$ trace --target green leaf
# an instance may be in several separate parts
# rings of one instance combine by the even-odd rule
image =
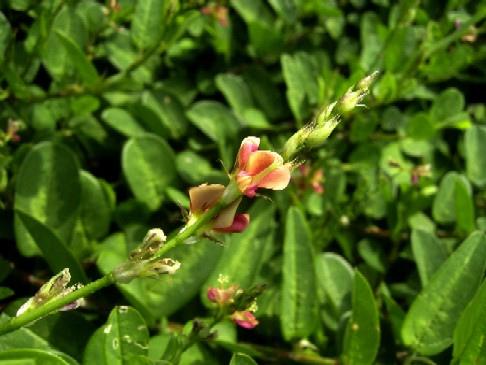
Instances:
[[[449,171],[442,179],[437,193],[434,199],[432,210],[433,217],[437,222],[446,224],[447,223],[453,223],[456,219],[457,215],[456,214],[457,204],[470,204],[468,203],[464,203],[456,202],[456,185],[461,184],[467,186],[468,195],[465,195],[465,192],[460,192],[460,197],[464,199],[472,199],[469,183],[465,177],[455,172]]]
[[[473,183],[479,187],[484,187],[486,184],[486,145],[484,142],[486,139],[486,126],[474,126],[466,130],[465,134],[464,147],[466,163],[466,172],[468,177]]]
[[[486,343],[485,339],[486,333],[486,280],[483,283],[473,298],[466,307],[459,318],[454,333],[453,364],[469,365],[486,363]]]
[[[254,284],[261,267],[264,262],[264,253],[267,248],[273,244],[273,235],[275,227],[274,218],[274,209],[268,202],[260,201],[255,204],[250,211],[251,224],[241,233],[228,236],[223,254],[217,265],[213,270],[211,275],[202,288],[201,296],[205,304],[209,304],[207,297],[207,287],[218,287],[218,277],[222,275],[228,278],[228,283],[232,284],[236,284],[245,289]]]
[[[282,71],[287,87],[287,99],[294,116],[300,121],[308,115],[310,106],[317,103],[320,95],[319,80],[321,77],[321,72],[319,69],[318,59],[312,55],[304,52],[300,52],[293,55],[285,54],[281,56],[281,61]]]
[[[45,350],[33,349],[14,349],[0,352],[0,363],[5,365],[9,364],[14,365],[34,365],[38,364],[47,365],[70,365],[70,363],[54,352],[50,352]],[[15,362],[8,362],[5,360],[15,360]]]
[[[298,15],[298,9],[296,4],[294,0],[269,0],[270,5],[272,6],[276,13],[288,23],[294,23],[297,19]]]
[[[193,124],[197,127],[213,141],[220,145],[225,143],[224,142],[227,138],[235,136],[240,127],[240,123],[231,111],[227,107],[220,103],[215,101],[199,101],[191,106],[191,108],[187,111],[187,115]]]
[[[428,283],[416,298],[406,316],[402,329],[402,337],[405,344],[421,354],[428,355],[438,354],[452,344],[452,335],[459,316],[475,293],[483,277],[486,264],[486,238],[484,233],[477,231],[470,235],[459,247],[439,268]]]
[[[180,176],[188,183],[192,185],[197,185],[209,181],[214,182],[212,183],[219,182],[224,183],[226,178],[218,170],[214,169],[208,161],[199,155],[189,150],[187,150],[177,154],[176,159],[177,170]]]
[[[11,37],[11,27],[7,19],[3,13],[4,12],[0,12],[0,65],[3,63],[4,59],[4,55]]]
[[[128,137],[138,137],[146,133],[145,129],[141,126],[140,126],[136,120],[130,113],[123,109],[119,108],[108,108],[103,111],[102,116],[103,121],[107,124],[112,128],[122,134]]]
[[[288,211],[286,220],[284,246],[283,249],[283,264],[281,300],[281,309],[280,320],[283,337],[288,341],[304,338],[310,335],[315,328],[317,320],[316,291],[317,287],[314,263],[312,240],[310,229],[302,212],[295,207],[291,207]]]
[[[111,221],[111,215],[113,208],[112,203],[108,194],[106,184],[99,180],[87,171],[81,171],[80,177],[81,185],[81,203],[80,218],[87,236],[90,239],[99,239],[105,236],[108,232]]]
[[[235,112],[236,114],[241,116],[246,109],[255,107],[253,101],[250,91],[243,78],[240,76],[227,73],[229,74],[220,74],[216,77],[215,81],[218,88],[224,95],[231,107]]]
[[[223,249],[218,245],[207,240],[202,240],[192,245],[182,245],[171,251],[169,257],[179,260],[182,264],[176,275],[172,276],[161,276],[156,279],[141,279],[135,280],[128,284],[120,285],[119,288],[129,301],[140,310],[147,319],[151,321],[162,316],[168,316],[180,308],[196,295],[204,282],[213,270],[222,254]],[[125,240],[122,234],[116,234],[107,239],[101,249],[97,264],[101,271],[106,274],[112,270],[127,258],[127,249]]]
[[[343,352],[342,356],[344,365],[362,365],[373,364],[379,348],[380,340],[380,329],[378,309],[374,297],[373,292],[365,277],[359,271],[355,271],[352,293],[352,313],[347,325],[344,339]]]
[[[81,266],[79,263],[70,251],[64,244],[48,227],[29,215],[17,210],[16,217],[29,234],[40,249],[53,274],[56,274],[67,267],[70,271],[73,283],[81,282],[86,283],[87,279]]]
[[[0,351],[13,350],[21,348],[25,348],[46,350],[50,349],[49,343],[43,338],[34,333],[32,330],[26,327],[23,327],[12,332],[0,336]],[[6,314],[2,314],[0,318],[0,322],[4,323],[10,319]]]
[[[53,78],[58,79],[64,76],[73,70],[73,65],[67,50],[58,34],[60,32],[70,38],[81,50],[84,46],[87,39],[87,34],[83,20],[76,12],[74,6],[63,6],[56,16],[49,30],[49,34],[42,48],[42,61]]]
[[[454,117],[460,113],[464,108],[465,102],[463,94],[457,89],[453,88],[448,88],[436,97],[430,110],[430,114],[431,118],[436,126],[441,127],[448,125],[452,119],[450,119]]]
[[[106,324],[95,332],[89,341],[84,354],[83,363],[88,364],[112,365],[135,364],[142,364],[138,358],[148,355],[148,350],[149,332],[145,322],[140,313],[131,307],[123,306],[113,308]]]
[[[325,319],[332,315],[332,320],[326,320],[326,324],[333,329],[337,329],[340,318],[343,313],[351,308],[351,294],[353,282],[353,270],[347,261],[339,255],[332,253],[322,253],[317,256],[315,263],[318,283],[323,295],[322,301],[325,305],[321,313],[326,316]]]
[[[61,31],[57,30],[56,33],[67,52],[68,59],[74,66],[76,70],[82,81],[83,81],[88,85],[96,84],[100,79],[96,69],[78,45],[69,35],[65,34]]]
[[[380,65],[375,62],[379,60],[379,55],[383,48],[388,31],[379,18],[376,13],[368,12],[361,17],[360,29],[362,49],[360,57],[360,64],[363,69],[370,71],[372,67],[376,68]]]
[[[458,229],[461,233],[468,234],[472,232],[475,228],[475,221],[474,204],[470,186],[468,181],[464,178],[460,178],[456,180],[455,189],[455,205],[456,217],[457,221],[456,224]]]
[[[422,285],[422,287],[425,287],[433,275],[441,265],[447,258],[447,253],[443,243],[432,233],[421,229],[412,229],[411,244],[413,253],[419,274]]]
[[[230,361],[229,365],[257,365],[257,363],[249,356],[243,353],[234,353]]]
[[[131,139],[125,143],[122,152],[122,168],[130,189],[138,200],[146,205],[151,210],[155,210],[159,208],[162,203],[165,189],[169,186],[176,177],[175,162],[175,157],[173,152],[169,145],[160,137],[149,134]]]
[[[177,139],[183,136],[186,132],[189,123],[184,113],[184,108],[177,98],[168,93],[158,90],[160,91],[151,92],[147,91],[143,92],[140,101],[142,106],[143,106],[153,113],[160,125],[169,132],[171,137]]]
[[[23,161],[17,176],[15,195],[15,209],[28,215],[48,227],[64,242],[68,242],[78,213],[81,191],[79,176],[79,168],[75,155],[63,145],[51,142],[44,142],[35,146],[27,155]],[[18,247],[22,254],[30,256],[37,253],[38,249],[26,229],[16,215],[15,224],[15,233]]]
[[[166,25],[167,23],[167,14],[172,2],[168,0],[139,0],[136,3],[131,25],[131,36],[134,43],[138,48],[144,50],[156,46],[160,41]]]

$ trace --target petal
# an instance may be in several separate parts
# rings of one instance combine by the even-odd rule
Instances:
[[[189,189],[190,203],[190,208],[191,212],[196,214],[201,213],[213,206],[222,195],[225,189],[224,185],[218,184],[203,184]]]
[[[245,172],[252,176],[256,175],[264,170],[274,163],[281,165],[282,163],[282,157],[278,153],[270,151],[254,151],[250,156],[246,165]]]
[[[260,140],[260,139],[256,137],[251,136],[249,137],[244,138],[240,146],[237,159],[238,164],[238,168],[240,169],[244,168],[246,164],[251,153],[257,151],[259,146]]]
[[[239,326],[246,329],[251,329],[255,327],[259,324],[258,320],[255,317],[250,311],[236,311],[231,315],[231,319]]]
[[[240,202],[241,202],[241,198],[240,198],[222,210],[221,211],[215,219],[212,225],[213,229],[222,229],[231,226],[233,223],[236,212],[237,209]]]
[[[220,232],[233,233],[238,233],[243,231],[248,226],[250,221],[250,217],[249,214],[236,214],[234,218],[233,222],[229,227],[216,229],[216,230]]]
[[[275,190],[282,190],[286,188],[289,183],[291,176],[290,170],[290,166],[286,164],[274,170],[260,180],[258,184],[258,187],[270,189]]]

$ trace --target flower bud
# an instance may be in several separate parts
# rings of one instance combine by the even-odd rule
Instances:
[[[333,117],[327,120],[320,125],[316,125],[307,136],[306,145],[310,148],[314,148],[320,146],[330,135],[335,128],[339,124],[340,120],[338,117]]]
[[[71,279],[71,276],[68,268],[66,268],[53,277],[39,289],[39,291],[19,308],[16,314],[18,316],[32,309],[34,309],[52,300],[65,296],[75,290],[79,289],[83,285],[79,284],[69,287],[68,286]],[[84,299],[82,298],[68,304],[59,310],[65,311],[78,308],[79,306],[84,304]]]
[[[379,71],[374,71],[374,72],[364,78],[358,82],[357,87],[358,89],[364,91],[368,91],[371,85],[375,80],[377,76],[379,73]]]
[[[252,329],[257,326],[259,322],[251,311],[236,311],[231,315],[231,319],[239,326],[246,329]]]
[[[166,241],[166,237],[162,229],[158,228],[153,228],[148,231],[143,240],[141,245],[132,251],[129,255],[129,260],[146,260],[152,257],[160,248]]]

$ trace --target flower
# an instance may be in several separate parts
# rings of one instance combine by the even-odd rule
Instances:
[[[234,296],[238,293],[239,289],[239,285],[233,284],[227,288],[223,288],[209,287],[207,291],[207,296],[210,301],[217,304],[222,305],[226,305],[234,301]]]
[[[247,310],[245,311],[236,311],[231,315],[231,319],[239,326],[246,329],[252,329],[257,326],[259,322],[251,311]]]
[[[244,139],[241,144],[238,154],[236,164],[236,182],[241,192],[250,198],[255,196],[258,188],[263,188],[275,190],[282,190],[286,188],[290,180],[290,174],[291,164],[283,164],[283,158],[277,152],[262,150],[258,150],[260,139],[252,136]]]
[[[215,205],[223,195],[225,188],[222,184],[203,184],[189,189],[190,203],[190,207],[191,217],[197,217]],[[236,211],[241,200],[241,198],[236,200],[220,211],[220,213],[211,221],[211,228],[216,231],[229,233],[242,232],[248,225],[250,220],[249,218],[249,214],[237,214]]]

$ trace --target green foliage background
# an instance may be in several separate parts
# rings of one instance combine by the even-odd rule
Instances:
[[[277,149],[322,106],[334,101],[362,77],[376,70],[381,72],[365,104],[346,117],[320,150],[309,154],[310,175],[297,177],[287,190],[250,205],[251,225],[244,233],[226,237],[223,247],[207,240],[178,248],[171,255],[184,265],[175,276],[140,280],[98,293],[79,311],[52,315],[16,332],[0,337],[0,363],[87,364],[223,364],[252,364],[256,362],[338,364],[486,364],[486,285],[483,278],[486,265],[486,111],[483,86],[486,79],[485,1],[451,0],[235,0],[214,2],[165,0],[71,1],[4,0],[0,6],[0,275],[4,320],[49,277],[68,266],[75,282],[87,282],[114,268],[140,242],[148,228],[161,227],[168,233],[182,224],[181,207],[188,208],[187,188],[206,182],[225,182],[241,139],[249,135],[261,136],[263,147]],[[205,293],[222,272],[245,289],[256,283],[267,283],[256,314],[262,324],[251,332],[237,330],[230,322],[219,324],[217,338],[194,345],[181,355],[180,333],[188,333],[191,318],[209,316]],[[312,190],[312,175],[322,170],[324,193]]]

